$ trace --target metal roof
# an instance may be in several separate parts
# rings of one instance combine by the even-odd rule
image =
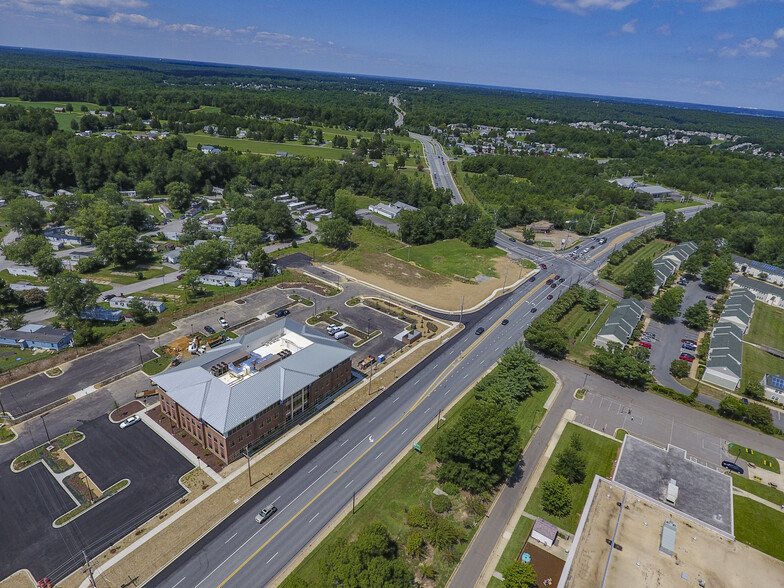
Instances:
[[[284,318],[226,344],[152,378],[171,398],[192,414],[225,435],[233,428],[272,405],[282,401],[318,380],[322,374],[352,356],[355,352],[330,337],[288,318]],[[300,335],[309,341],[310,345],[233,385],[228,384],[211,374],[208,369],[224,358],[228,359],[239,351],[248,353],[284,335],[286,331]]]
[[[622,344],[626,344],[643,314],[644,308],[643,304],[639,300],[632,298],[628,298],[619,302],[596,337],[599,338],[605,338],[609,336],[613,336],[619,340]]]
[[[714,328],[711,335],[710,347],[706,364],[706,369],[728,372],[739,378],[742,376],[743,330],[732,322],[719,322]]]

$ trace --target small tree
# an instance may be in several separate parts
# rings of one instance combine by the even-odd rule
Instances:
[[[599,294],[596,290],[590,289],[586,289],[581,297],[581,303],[583,307],[586,311],[593,312],[599,310],[600,305],[600,301]]]
[[[699,330],[705,330],[710,326],[711,322],[709,310],[707,304],[703,299],[688,308],[684,313],[684,322],[691,328]]]
[[[563,476],[569,483],[574,484],[583,482],[585,478],[585,473],[586,461],[580,451],[575,449],[570,445],[557,456],[554,466],[554,470],[559,476]]]
[[[409,556],[416,559],[423,555],[425,545],[424,538],[421,532],[414,529],[409,535],[406,545],[406,551]]]
[[[688,376],[690,369],[689,364],[687,361],[680,359],[676,359],[671,362],[670,368],[670,372],[673,377],[678,378],[684,378]]]
[[[504,584],[505,588],[528,588],[537,584],[537,575],[532,565],[519,561],[515,561],[502,570],[504,578]]]
[[[560,475],[556,475],[551,479],[546,481],[541,484],[542,492],[541,506],[545,512],[554,516],[562,518],[568,516],[571,511],[571,488],[566,478]]]
[[[725,258],[719,258],[710,264],[702,273],[702,280],[706,287],[715,291],[722,291],[726,289],[729,278],[734,268],[732,261]]]
[[[344,249],[348,248],[350,244],[351,226],[349,222],[343,218],[336,218],[321,221],[317,230],[317,234],[319,241],[329,247],[333,247],[337,249]]]
[[[652,303],[652,310],[658,317],[667,321],[671,320],[678,316],[684,292],[683,288],[677,287],[673,287],[662,294]]]
[[[743,394],[751,398],[758,399],[764,398],[764,386],[759,382],[750,382],[746,384],[743,390]]]
[[[626,296],[638,296],[642,298],[647,298],[652,292],[655,282],[655,275],[651,258],[646,258],[637,262],[628,276],[626,280],[625,291]]]

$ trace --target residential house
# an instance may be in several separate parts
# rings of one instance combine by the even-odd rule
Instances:
[[[39,276],[38,271],[34,266],[19,265],[9,266],[8,271],[12,276],[24,276],[37,277]]]
[[[39,201],[43,199],[43,195],[40,193],[30,190],[26,189],[22,191],[22,195],[27,198],[32,198]]]
[[[204,154],[210,154],[214,155],[219,154],[223,151],[219,148],[218,148],[208,145],[203,145],[201,148],[201,152]]]
[[[628,298],[621,301],[612,312],[602,328],[593,341],[593,345],[598,347],[607,348],[608,344],[613,342],[618,343],[623,347],[627,344],[642,316],[644,311],[644,306],[642,302],[633,298]]]
[[[246,449],[255,450],[269,443],[328,404],[352,379],[351,364],[352,350],[319,331],[285,318],[223,345],[179,366],[152,377],[159,391],[162,412],[205,450],[213,454],[225,464],[242,458]]]
[[[119,192],[123,197],[132,198],[136,198],[137,194],[136,190],[120,190]]]
[[[766,373],[761,382],[764,389],[764,394],[766,398],[772,401],[780,403],[784,403],[784,377],[780,374],[768,374]]]
[[[712,331],[705,371],[701,380],[729,390],[735,390],[739,385],[742,375],[743,338],[749,326],[754,309],[755,297],[751,292],[740,288],[733,291],[726,301],[724,310]]]
[[[653,263],[655,278],[654,294],[656,294],[667,281],[680,267],[697,249],[696,243],[690,241],[682,243],[671,248],[655,259]]]
[[[784,269],[768,264],[733,255],[732,257],[736,270],[740,273],[780,285],[784,286]]]
[[[243,267],[231,266],[231,267],[216,270],[217,274],[239,279],[244,284],[255,281],[257,278],[257,273],[252,269],[248,267]]]
[[[128,310],[130,307],[133,301],[141,301],[149,311],[159,313],[163,312],[165,309],[165,302],[156,299],[130,296],[116,296],[109,301],[109,307]]]
[[[628,189],[633,190],[638,187],[638,182],[634,178],[630,177],[623,177],[609,180],[610,183],[614,183],[620,187]]]
[[[53,227],[43,231],[43,235],[54,247],[71,246],[79,246],[84,245],[86,241],[82,237],[75,235],[72,229],[68,229],[64,227]]]
[[[730,289],[745,289],[754,295],[758,301],[773,306],[784,308],[784,289],[768,282],[743,276],[734,276],[730,285]]]
[[[169,208],[169,207],[163,204],[162,204],[158,206],[158,208],[160,213],[165,219],[172,218],[174,216],[172,212]]]
[[[175,249],[165,252],[162,256],[163,262],[174,264],[179,263],[182,251],[181,249]]]
[[[73,341],[73,331],[64,330],[37,324],[29,324],[23,326],[16,330],[8,329],[0,331],[0,345],[6,345],[17,346],[23,349],[32,348],[54,350],[59,351],[72,345]]]
[[[199,277],[198,281],[205,285],[238,287],[241,283],[240,278],[228,275],[214,274],[204,274]]]
[[[45,286],[35,285],[25,281],[19,281],[21,282],[12,283],[8,284],[11,290],[19,292],[23,291],[36,290],[40,290],[44,292],[48,292],[49,287]]]
[[[528,224],[526,228],[538,233],[550,233],[554,227],[553,223],[545,220],[541,220]]]
[[[84,319],[91,320],[111,322],[119,322],[123,320],[124,316],[124,311],[119,309],[110,309],[98,306],[91,307],[85,307],[80,314],[80,317]]]

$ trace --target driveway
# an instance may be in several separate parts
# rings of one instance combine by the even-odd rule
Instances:
[[[360,219],[369,221],[375,225],[386,229],[396,235],[399,235],[399,224],[390,220],[382,218],[373,213],[368,209],[359,209],[356,214]]]

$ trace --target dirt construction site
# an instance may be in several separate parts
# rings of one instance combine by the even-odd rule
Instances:
[[[784,575],[784,563],[736,541],[731,540],[665,508],[660,504],[638,496],[607,480],[599,479],[581,531],[579,529],[571,567],[567,564],[565,588],[594,588],[601,585],[606,572],[605,588],[645,587],[658,588],[677,586],[698,586],[701,579],[706,587],[755,586],[781,586]],[[663,526],[667,519],[677,524],[674,554],[670,556],[659,551]],[[616,532],[617,523],[616,550],[608,544]],[[619,503],[624,503],[619,522]],[[608,565],[608,555],[612,554]]]

